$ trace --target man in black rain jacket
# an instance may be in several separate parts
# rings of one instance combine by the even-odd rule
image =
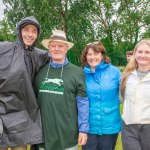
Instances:
[[[41,124],[40,111],[38,107],[32,85],[34,78],[40,67],[44,65],[48,59],[48,53],[35,47],[36,42],[40,33],[40,26],[37,20],[32,16],[25,18],[18,23],[17,30],[17,41],[13,42],[14,43],[6,42],[0,43],[0,150],[5,150],[10,147],[14,150],[26,150],[27,144],[33,145],[34,144],[42,143],[43,141],[42,129]]]

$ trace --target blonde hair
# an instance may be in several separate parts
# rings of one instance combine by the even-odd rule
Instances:
[[[132,71],[138,68],[138,65],[135,58],[135,53],[137,49],[140,45],[145,44],[149,46],[150,48],[150,38],[146,38],[148,39],[144,39],[140,41],[139,41],[135,47],[133,54],[133,56],[127,65],[125,70],[122,75],[122,78],[120,88],[120,92],[122,97],[124,98],[125,91],[126,85],[127,80]]]

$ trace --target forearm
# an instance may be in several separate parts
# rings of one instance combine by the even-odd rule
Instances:
[[[89,117],[89,102],[87,97],[80,97],[78,96],[76,97],[78,109],[78,122],[79,132],[86,133],[88,132],[89,128],[89,121],[88,123]]]

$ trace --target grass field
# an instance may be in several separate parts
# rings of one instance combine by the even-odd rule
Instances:
[[[121,134],[119,134],[117,141],[116,147],[115,150],[123,150],[122,145],[121,138]],[[120,106],[120,113],[122,116],[123,105],[122,103]]]

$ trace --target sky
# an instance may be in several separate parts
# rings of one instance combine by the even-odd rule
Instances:
[[[5,12],[3,12],[5,7],[2,1],[3,0],[0,0],[0,21],[3,19],[4,15],[3,13]]]

